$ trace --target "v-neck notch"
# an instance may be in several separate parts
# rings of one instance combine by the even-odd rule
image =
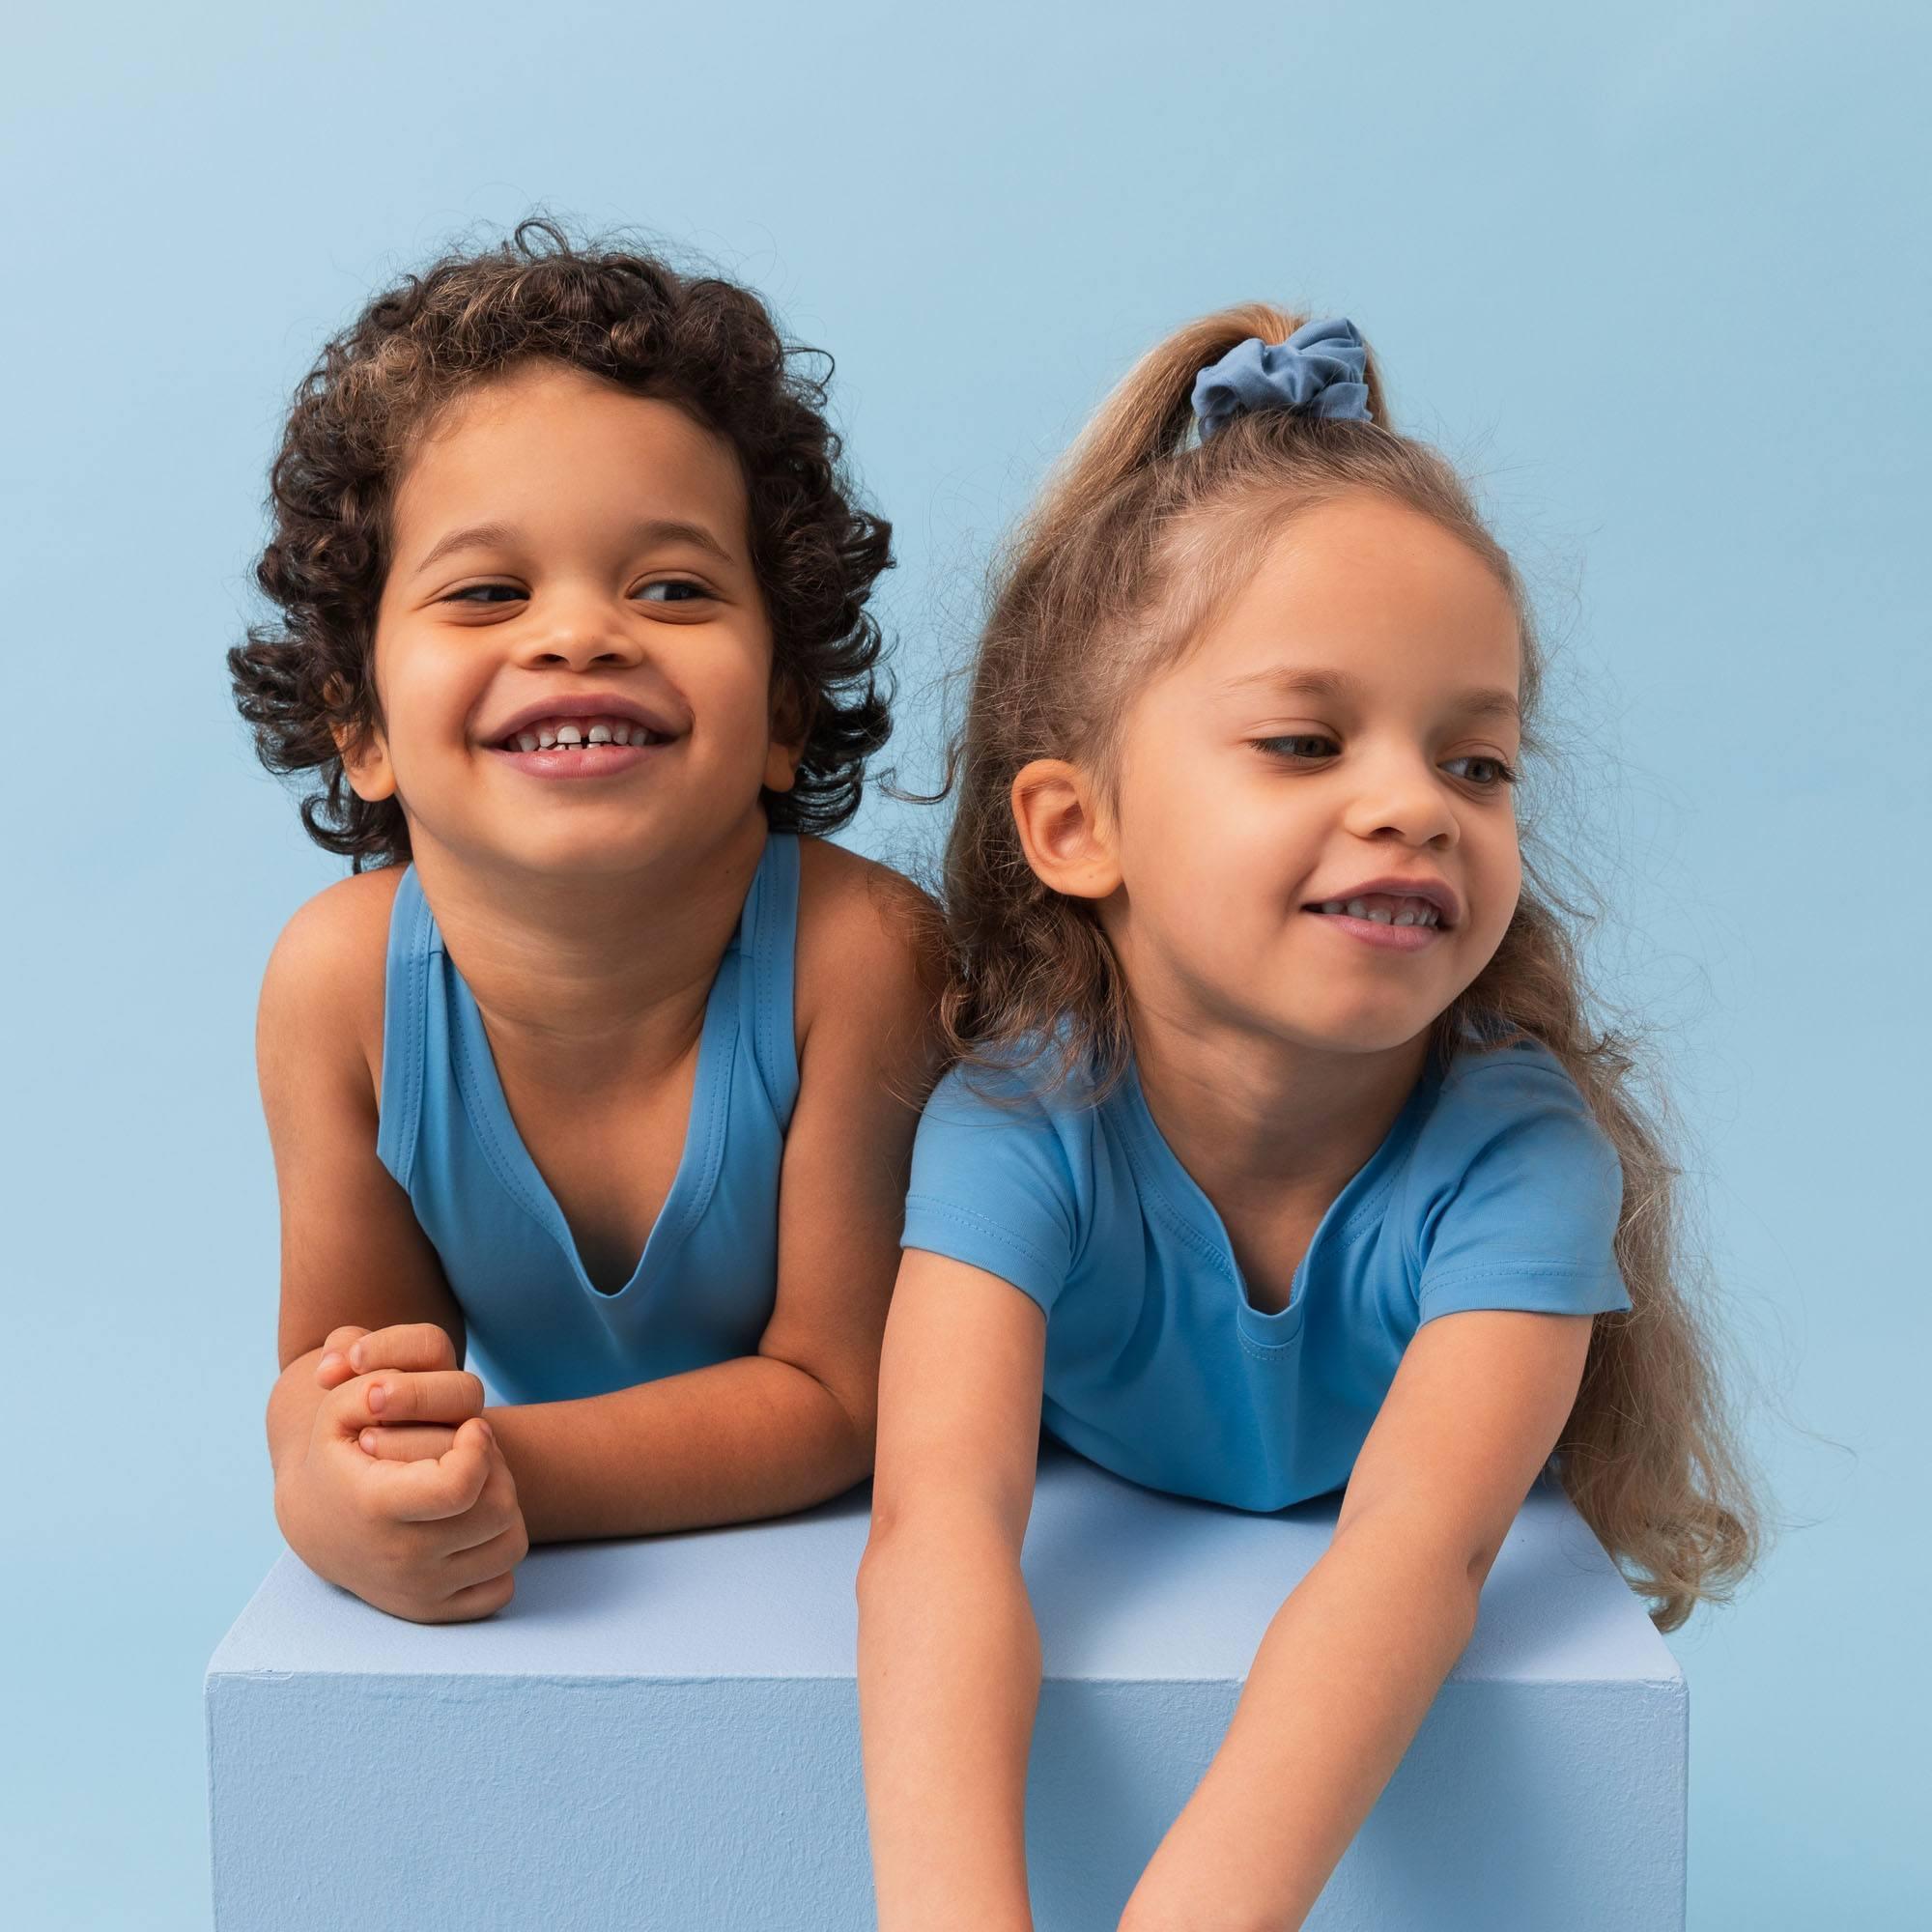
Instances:
[[[741,965],[740,940],[735,937],[721,961],[707,997],[684,1142],[672,1179],[629,1277],[614,1291],[600,1290],[590,1279],[574,1231],[515,1124],[478,1005],[446,952],[442,954],[456,1025],[453,1042],[457,1077],[465,1107],[492,1167],[510,1195],[544,1227],[567,1262],[582,1292],[602,1303],[612,1303],[639,1293],[657,1263],[676,1249],[702,1215],[718,1179],[738,1026],[737,978]]]
[[[1400,1167],[1401,1156],[1420,1123],[1437,1080],[1426,1067],[1378,1147],[1329,1202],[1291,1277],[1288,1303],[1273,1312],[1255,1306],[1223,1216],[1175,1152],[1153,1118],[1141,1083],[1137,1062],[1130,1057],[1122,1088],[1124,1145],[1141,1182],[1143,1196],[1175,1233],[1222,1275],[1234,1291],[1236,1319],[1244,1346],[1264,1351],[1289,1349],[1300,1339],[1307,1309],[1310,1267],[1326,1244],[1350,1238],[1378,1216]]]

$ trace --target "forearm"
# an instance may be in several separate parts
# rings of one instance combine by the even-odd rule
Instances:
[[[1190,1899],[1189,1925],[1294,1932],[1386,1783],[1474,1629],[1479,1588],[1460,1555],[1416,1536],[1402,1522],[1365,1520],[1335,1542],[1277,1612],[1263,1641],[1222,1748],[1145,1872],[1122,1928],[1170,1926],[1173,1900]]]
[[[859,1680],[866,1779],[880,1932],[1026,1932],[1030,1926],[1024,1844],[1025,1780],[1041,1668],[1037,1631],[1011,1543],[993,1522],[927,1520],[874,1533],[859,1577]]]
[[[826,1385],[803,1370],[776,1358],[751,1355],[600,1396],[554,1403],[493,1407],[485,1411],[511,1469],[533,1543],[644,1534],[756,1519],[792,1512],[842,1492],[870,1473],[870,1422],[856,1418]]]

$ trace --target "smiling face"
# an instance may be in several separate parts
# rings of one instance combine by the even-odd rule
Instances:
[[[791,785],[801,740],[773,723],[771,630],[750,557],[746,488],[731,446],[669,402],[639,397],[565,365],[538,362],[463,392],[413,453],[391,506],[389,569],[378,610],[373,669],[382,725],[344,760],[361,797],[400,797],[418,857],[434,848],[469,864],[588,876],[631,869],[667,849],[715,850],[758,815],[760,788]]]
[[[1275,538],[1250,581],[1175,663],[1151,678],[1126,708],[1114,751],[1111,796],[1076,766],[1026,806],[1024,772],[1014,793],[1032,862],[1048,883],[1096,900],[1135,1003],[1187,1025],[1228,1029],[1255,1038],[1351,1053],[1385,1051],[1418,1038],[1495,953],[1518,900],[1522,873],[1508,779],[1519,752],[1520,629],[1508,592],[1487,565],[1430,517],[1359,491],[1299,514]]]

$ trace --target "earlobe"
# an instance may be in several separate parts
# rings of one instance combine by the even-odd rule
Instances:
[[[396,784],[382,733],[374,724],[363,729],[351,723],[331,723],[328,727],[350,784],[357,797],[368,803],[382,802],[396,795]],[[323,693],[329,707],[340,710],[348,705],[348,686],[339,674],[329,676]]]
[[[394,797],[397,789],[393,772],[381,732],[373,728],[360,733],[346,724],[329,727],[351,787],[363,802],[376,803]]]
[[[1065,895],[1098,900],[1110,896],[1121,886],[1121,872],[1092,778],[1073,763],[1057,759],[1038,759],[1027,764],[1015,777],[1009,794],[1010,807],[1028,866],[1045,886]]]
[[[769,748],[762,782],[764,789],[775,792],[787,792],[793,788],[796,781],[799,753],[795,748],[779,743],[775,738]]]
[[[801,707],[793,695],[787,694],[781,697],[774,710],[763,784],[765,789],[776,792],[787,792],[794,787],[805,746],[810,733],[810,718],[800,718]]]

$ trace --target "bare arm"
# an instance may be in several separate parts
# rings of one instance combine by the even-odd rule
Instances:
[[[280,1374],[270,1392],[267,1416],[278,1521],[292,1548],[322,1575],[393,1613],[433,1621],[486,1614],[511,1595],[510,1571],[526,1547],[510,1473],[478,1416],[481,1385],[452,1369],[462,1348],[462,1324],[436,1260],[403,1193],[376,1158],[376,1071],[387,911],[394,881],[372,877],[346,881],[306,905],[282,935],[266,974],[258,1023],[258,1065],[281,1203]],[[409,1321],[433,1324],[451,1353],[452,1373],[410,1394],[435,1401],[448,1427],[436,1459],[412,1468],[377,1463],[356,1445],[369,1378],[325,1391],[314,1373],[332,1330]]]
[[[1474,1628],[1481,1587],[1517,1512],[1557,1440],[1580,1381],[1591,1318],[1509,1311],[1462,1311],[1426,1323],[1411,1341],[1351,1476],[1331,1546],[1270,1622],[1222,1747],[1146,1870],[1122,1920],[1122,1932],[1187,1927],[1290,1932],[1299,1926],[1394,1770]]]
[[[1019,1563],[1037,1466],[1045,1328],[1041,1311],[1010,1285],[963,1263],[908,1249],[889,1320],[880,1393],[880,1438],[870,1538],[860,1574],[859,1674],[866,1779],[881,1932],[1023,1932],[1030,1927],[1024,1843],[1024,1781],[1041,1670],[1038,1639]]]
[[[387,911],[393,882],[371,876],[348,881],[317,896],[292,920],[270,957],[262,991],[257,1027],[258,1075],[274,1158],[280,1206],[281,1264],[278,1354],[282,1368],[268,1407],[270,1453],[278,1470],[296,1443],[305,1443],[323,1394],[311,1373],[331,1331],[351,1323],[371,1329],[394,1322],[432,1321],[449,1334],[459,1362],[465,1337],[460,1314],[407,1198],[377,1157],[377,1087]]]

